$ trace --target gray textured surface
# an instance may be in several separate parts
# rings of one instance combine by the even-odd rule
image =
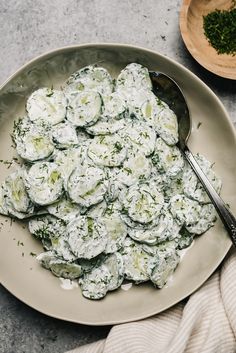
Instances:
[[[182,42],[179,31],[178,18],[181,0],[64,0],[36,1],[30,0],[0,0],[0,68],[0,84],[11,74],[30,59],[49,50],[66,45],[90,42],[116,42],[127,43],[141,46],[155,50],[174,59],[183,64],[199,76],[220,98],[231,116],[232,120],[236,123],[236,110],[234,106],[236,99],[236,81],[227,80],[217,77],[200,67],[189,55]],[[16,299],[0,286],[0,353],[59,353],[105,336],[110,328],[97,328],[71,324],[47,317],[28,307]]]

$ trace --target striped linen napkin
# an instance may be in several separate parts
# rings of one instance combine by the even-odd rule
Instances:
[[[190,297],[167,310],[155,316],[141,321],[113,326],[107,338],[72,350],[66,353],[184,353],[236,353],[236,252],[234,248],[231,248],[223,263],[209,279],[195,292]]]

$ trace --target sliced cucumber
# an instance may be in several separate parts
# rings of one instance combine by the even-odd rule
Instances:
[[[148,223],[152,221],[157,218],[164,204],[164,198],[162,194],[158,191],[155,185],[145,183],[147,184],[135,184],[130,187],[127,192],[123,201],[123,205],[125,210],[128,214],[131,219],[137,222],[142,223]]]
[[[157,257],[157,262],[151,273],[150,279],[155,286],[159,288],[163,288],[167,281],[176,268],[179,262],[179,256],[176,251],[171,254],[166,255],[161,255]]]
[[[67,122],[63,122],[58,124],[53,127],[52,132],[52,138],[54,143],[56,147],[60,149],[64,149],[72,147],[78,145],[78,137],[76,131],[76,130],[71,124]]]
[[[104,201],[101,202],[90,207],[86,213],[87,216],[93,218],[98,218],[100,219],[104,214],[107,208],[107,203]]]
[[[111,291],[116,289],[120,286],[123,281],[124,276],[123,271],[123,261],[122,257],[119,253],[115,253],[106,257],[103,263],[96,267],[92,269],[92,271],[84,275],[79,281],[81,285],[82,293],[86,298],[93,299],[100,299],[105,296],[108,291]]]
[[[157,223],[155,227],[148,229],[129,228],[128,233],[131,238],[136,241],[147,244],[151,245],[155,245],[162,242],[173,238],[177,236],[179,231],[181,227],[175,222],[170,212],[166,211],[165,214],[160,215],[157,221]]]
[[[113,135],[99,136],[94,138],[88,149],[88,155],[93,161],[93,162],[99,166],[104,166],[113,167],[121,165],[125,159],[127,154],[127,150],[124,143],[118,134]]]
[[[198,202],[195,201],[190,199],[184,195],[174,195],[170,200],[170,210],[174,218],[178,219],[177,220],[180,224],[191,225],[196,224],[200,219],[200,215],[201,207]]]
[[[8,206],[8,205],[16,211],[28,214],[32,214],[34,210],[34,207],[26,191],[24,180],[24,172],[21,168],[15,172],[11,173],[6,179],[4,183],[4,189],[5,205]]]
[[[85,145],[81,145],[80,147],[74,148],[66,149],[68,150],[58,151],[54,156],[54,161],[57,165],[63,177],[65,190],[69,189],[68,188],[67,183],[68,185],[68,180],[73,170],[79,165],[83,164],[87,156],[87,146]]]
[[[113,92],[111,95],[107,96],[103,96],[103,101],[104,107],[103,112],[103,116],[108,118],[109,119],[120,120],[121,118],[125,118],[127,115],[127,107],[123,97],[116,92]]]
[[[19,120],[15,125],[13,133],[13,138],[16,145],[16,149],[18,154],[24,159],[30,162],[37,161],[49,157],[53,153],[54,147],[50,135],[50,126],[46,122],[42,122],[32,123],[28,118],[24,118]]]
[[[165,103],[160,100],[152,93],[151,93],[143,103],[140,108],[140,111],[138,115],[138,111],[136,114],[139,118],[144,120],[146,124],[147,124],[156,130],[157,130],[158,122],[158,116],[160,113],[165,107]]]
[[[86,126],[86,131],[90,134],[95,136],[100,135],[114,134],[116,132],[124,128],[125,124],[125,123],[124,119],[117,120],[113,118],[109,118],[105,116],[102,116],[94,125],[87,127]]]
[[[142,153],[138,152],[136,153],[130,154],[129,158],[124,161],[123,166],[118,172],[118,173],[117,177],[120,182],[128,186],[138,182],[138,181],[147,180],[150,176],[152,169],[152,165],[151,160],[146,157],[142,154]]]
[[[26,106],[26,110],[31,121],[35,121],[42,120],[54,125],[64,120],[66,113],[67,102],[65,97],[62,91],[46,88],[41,88],[32,93],[30,97],[28,98]]]
[[[178,141],[178,125],[177,118],[174,112],[167,106],[165,108],[160,110],[158,113],[158,117],[156,121],[156,126],[155,126],[157,134],[169,145],[171,146],[175,145]]]
[[[92,91],[86,91],[81,93],[80,93],[71,101],[67,111],[67,119],[74,125],[78,127],[89,126],[95,124],[101,115],[102,111],[102,100],[100,94],[96,92]]]
[[[186,226],[187,231],[191,232],[190,233],[199,235],[206,232],[207,230],[213,226],[217,218],[217,214],[215,209],[213,205],[211,204],[205,204],[207,205],[203,205],[200,211],[200,217],[199,221],[195,224]]]
[[[31,167],[25,177],[25,181],[26,189],[28,193],[31,200],[35,203],[39,205],[48,205],[53,203],[57,201],[61,196],[63,192],[63,179],[61,173],[58,168],[57,164],[50,162],[37,162]]]
[[[50,268],[50,264],[52,261],[56,261],[58,258],[54,252],[52,251],[48,251],[44,252],[38,255],[36,258],[39,262],[44,268],[48,269]]]
[[[68,239],[68,243],[71,249],[75,256],[79,258],[90,259],[95,257],[104,251],[106,247],[107,243],[107,232],[104,224],[95,219],[89,217],[83,216],[78,216],[77,218],[68,224],[67,229]]]
[[[206,192],[198,180],[195,174],[192,170],[190,166],[186,166],[183,176],[183,188],[185,195],[203,204],[210,203],[210,200]],[[195,155],[195,157],[201,168],[217,192],[219,194],[222,186],[222,182],[221,181],[216,175],[212,169],[212,166],[210,162],[204,157],[200,155]]]
[[[73,263],[67,263],[69,262],[62,260],[59,259],[55,260],[51,260],[50,263],[49,267],[51,271],[55,276],[64,278],[72,280],[79,278],[82,274],[82,269],[80,265]]]
[[[30,233],[34,235],[37,239],[44,240],[49,240],[61,237],[65,234],[65,222],[55,217],[50,215],[45,215],[47,216],[40,216],[30,219],[29,224],[28,223]]]
[[[117,78],[116,83],[116,89],[117,91],[128,90],[134,87],[138,90],[141,89],[146,90],[150,90],[152,89],[152,85],[148,70],[147,68],[139,64],[135,63],[131,63],[126,66],[120,73]]]
[[[144,282],[149,280],[151,273],[152,269],[155,265],[156,259],[143,250],[141,245],[127,238],[125,242],[124,241],[124,246],[121,252],[123,258],[124,264],[124,270],[125,278],[129,280],[133,280],[135,283],[139,283]]]
[[[137,151],[144,154],[147,156],[154,152],[156,137],[155,131],[145,124],[146,123],[140,122],[135,122],[127,129],[125,129],[121,131],[121,135],[128,146],[131,153],[136,153]]]
[[[126,224],[122,221],[119,213],[118,212],[114,212],[112,213],[108,211],[101,219],[105,226],[107,231],[107,245],[105,249],[105,254],[114,253],[120,249],[127,234],[127,228]]]
[[[78,259],[77,258],[71,251],[67,241],[67,237],[65,234],[59,237],[52,237],[51,240],[52,247],[51,248],[57,255],[57,256],[66,261],[71,262],[72,262]]]
[[[84,164],[74,169],[69,178],[68,183],[68,191],[69,195],[73,202],[75,202],[82,206],[89,207],[102,201],[107,190],[107,182],[105,179],[106,176],[103,170],[97,167]]]
[[[71,75],[67,81],[65,86],[64,91],[69,100],[73,99],[76,95],[83,91],[92,90],[99,93],[103,95],[110,95],[113,90],[113,81],[110,75],[106,69],[102,67],[98,67],[94,65],[90,65],[83,68],[75,72]]]
[[[47,209],[48,213],[66,222],[69,222],[76,218],[80,213],[81,211],[81,207],[77,204],[72,203],[69,199],[61,199],[61,200],[53,204],[48,206]]]
[[[184,160],[179,149],[175,146],[169,146],[160,138],[159,137],[156,141],[155,150],[154,154],[152,157],[152,161],[154,165],[155,165],[159,172],[164,173],[166,173],[167,177],[174,178],[184,168]]]

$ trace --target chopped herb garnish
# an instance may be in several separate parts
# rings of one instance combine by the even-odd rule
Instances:
[[[126,167],[124,167],[123,170],[127,172],[128,175],[132,174],[132,170],[130,168]]]
[[[198,130],[202,124],[202,122],[198,122],[197,127]]]
[[[37,254],[32,252],[30,252],[30,256],[35,257],[37,256]]]
[[[232,7],[228,10],[221,10],[217,9],[214,11],[203,17],[203,26],[205,35],[212,46],[216,50],[218,54],[225,54],[236,55],[236,14],[235,1],[232,1]]]
[[[120,142],[117,141],[114,145],[114,146],[118,153],[119,152],[123,149],[121,148],[123,148]]]

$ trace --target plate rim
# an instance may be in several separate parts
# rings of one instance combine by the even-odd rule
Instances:
[[[231,129],[232,135],[236,142],[236,132],[232,122],[226,109],[217,95],[196,75],[177,61],[156,51],[133,45],[118,43],[110,43],[97,42],[93,43],[86,43],[75,45],[70,45],[61,47],[47,51],[35,57],[28,61],[7,78],[0,87],[0,93],[10,81],[16,77],[29,66],[42,59],[46,59],[47,56],[56,55],[66,51],[75,50],[92,47],[103,48],[129,48],[159,56],[177,66],[187,74],[191,76],[195,80],[204,85],[206,90],[214,97],[224,113],[226,119]],[[13,290],[3,283],[0,277],[0,284],[16,298],[31,308],[41,313],[54,318],[69,322],[92,326],[105,326],[130,322],[141,320],[157,314],[152,310],[147,310],[148,313],[137,315],[129,319],[124,319],[116,321],[114,320],[108,320],[94,323],[90,321],[73,319],[69,319],[62,315],[49,314],[46,310],[39,309],[33,306],[25,300],[21,298]],[[158,314],[173,306],[196,291],[210,277],[226,256],[232,246],[230,239],[228,239],[228,244],[225,252],[218,260],[210,273],[206,274],[201,282],[175,301],[174,300],[171,306],[167,305],[157,312]]]

